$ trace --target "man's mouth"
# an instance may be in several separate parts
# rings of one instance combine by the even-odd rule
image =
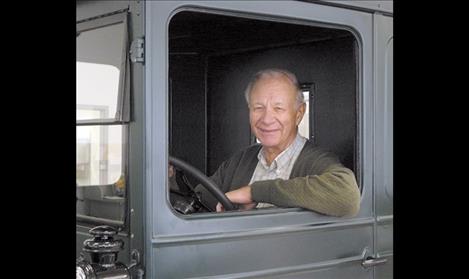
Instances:
[[[258,128],[258,130],[262,133],[273,133],[279,131],[279,129],[266,129]]]

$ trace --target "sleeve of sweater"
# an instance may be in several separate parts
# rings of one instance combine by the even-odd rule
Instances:
[[[315,167],[317,170],[317,164],[313,164],[310,173],[318,173],[301,177],[297,177],[287,180],[277,179],[254,182],[251,186],[252,199],[257,202],[267,202],[282,207],[299,207],[318,212],[326,215],[337,216],[353,216],[358,213],[360,205],[360,194],[355,177],[352,171],[339,163],[331,163],[329,160],[328,165],[321,167],[321,172],[314,171]]]

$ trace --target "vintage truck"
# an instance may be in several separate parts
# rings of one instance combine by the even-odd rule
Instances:
[[[392,278],[393,272],[393,1],[77,1],[77,103],[76,240],[77,278]],[[297,75],[307,103],[307,111],[299,128],[300,133],[318,145],[331,149],[339,156],[343,164],[354,171],[361,193],[360,212],[354,217],[333,217],[298,208],[272,208],[244,211],[233,209],[222,213],[208,212],[197,203],[197,197],[190,189],[201,182],[212,191],[228,209],[232,206],[208,178],[231,154],[257,141],[249,128],[248,113],[243,91],[250,77],[258,70],[271,67],[289,69]],[[168,181],[168,163],[176,167],[180,189],[170,189]]]

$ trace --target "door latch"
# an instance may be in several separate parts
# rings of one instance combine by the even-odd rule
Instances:
[[[365,268],[367,268],[379,265],[384,264],[388,261],[387,260],[386,258],[380,258],[368,257],[362,261],[362,266]]]

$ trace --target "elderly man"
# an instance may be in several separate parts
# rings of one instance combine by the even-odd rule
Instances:
[[[344,167],[334,155],[315,146],[308,140],[298,133],[298,126],[305,112],[305,105],[303,95],[295,75],[285,70],[269,69],[257,73],[247,87],[245,94],[249,109],[250,123],[251,129],[261,144],[255,144],[236,154],[222,163],[211,179],[221,187],[221,189],[232,202],[241,205],[241,209],[249,209],[274,206],[283,207],[299,207],[332,216],[352,216],[358,213],[360,202],[360,194],[354,174],[350,169]],[[219,211],[224,211],[223,206],[214,199],[209,192],[199,185],[196,189],[205,203]]]

